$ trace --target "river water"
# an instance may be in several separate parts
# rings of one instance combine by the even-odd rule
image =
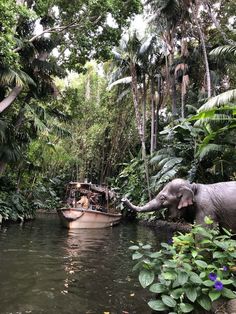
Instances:
[[[56,215],[46,215],[40,214],[35,221],[28,222],[23,225],[13,224],[1,227],[0,234],[0,314],[24,314],[28,313],[39,314],[68,314],[124,314],[150,314],[151,312],[146,303],[150,296],[140,285],[137,278],[138,274],[132,272],[132,268],[135,264],[131,257],[131,252],[128,247],[138,242],[149,243],[157,247],[161,241],[166,241],[169,236],[167,233],[156,234],[152,229],[134,224],[122,224],[110,229],[89,229],[70,231],[62,228]]]

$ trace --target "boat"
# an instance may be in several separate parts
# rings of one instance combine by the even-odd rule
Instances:
[[[113,226],[117,224],[121,221],[122,214],[117,212],[116,205],[115,207],[116,193],[110,190],[105,186],[98,185],[90,183],[70,182],[68,185],[67,189],[65,202],[65,206],[57,210],[58,215],[63,226],[69,229],[107,228]]]

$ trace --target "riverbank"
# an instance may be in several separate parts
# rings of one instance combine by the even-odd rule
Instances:
[[[149,221],[147,220],[141,220],[137,222],[143,226],[147,226],[148,227],[153,228],[159,231],[162,230],[167,230],[171,232],[178,232],[176,231],[183,232],[189,232],[191,229],[191,224],[187,223],[179,222],[173,222],[162,220]]]

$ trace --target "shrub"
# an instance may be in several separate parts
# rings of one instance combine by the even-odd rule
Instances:
[[[171,243],[162,243],[160,251],[154,252],[149,244],[145,245],[141,243],[131,246],[130,249],[135,251],[132,256],[133,260],[138,261],[133,270],[139,271],[139,281],[143,288],[148,288],[150,292],[155,294],[154,298],[147,303],[154,311],[168,311],[169,314],[189,313],[196,309],[203,309],[210,311],[212,306],[212,302],[221,298],[231,299],[236,298],[235,289],[236,285],[234,272],[235,270],[236,251],[235,253],[236,241],[232,239],[232,234],[225,229],[223,235],[219,234],[219,230],[205,228],[201,226],[194,226],[190,232],[185,234],[179,233],[171,239]]]

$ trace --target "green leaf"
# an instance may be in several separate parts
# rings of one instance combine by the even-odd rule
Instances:
[[[190,277],[190,281],[192,281],[194,283],[198,284],[202,284],[202,280],[201,279],[196,273],[192,273]]]
[[[208,287],[212,287],[214,285],[214,281],[208,280],[207,280],[203,282],[204,285]]]
[[[220,281],[223,283],[221,284],[225,285],[232,284],[234,281],[230,279],[224,279]]]
[[[160,300],[152,300],[148,302],[149,307],[154,310],[157,311],[163,311],[168,309],[168,307]]]
[[[151,285],[149,289],[151,292],[156,293],[161,293],[165,291],[166,291],[166,287],[162,284],[158,283],[154,283],[156,284]]]
[[[165,261],[164,266],[166,266],[170,268],[176,268],[177,262],[176,261],[168,260],[170,261]]]
[[[216,300],[221,296],[221,292],[214,290],[209,292],[209,296],[212,302]]]
[[[225,254],[221,252],[216,251],[216,252],[213,253],[213,258],[216,259],[225,257]]]
[[[209,265],[205,262],[201,260],[197,260],[195,261],[196,265],[200,266],[198,267],[207,268],[208,266]]]
[[[183,288],[180,288],[173,290],[170,295],[175,299],[179,299],[181,296],[185,291]]]
[[[210,225],[214,223],[215,222],[211,219],[209,218],[211,217],[205,216],[204,221],[206,224]]]
[[[184,285],[188,280],[189,277],[187,273],[183,272],[179,272],[177,277],[177,281],[178,281],[180,285]]]
[[[139,246],[135,245],[131,246],[128,248],[131,250],[139,250],[141,248]]]
[[[191,253],[193,258],[195,258],[197,255],[198,254],[197,251],[192,251]]]
[[[172,272],[164,272],[163,275],[164,279],[167,280],[174,280],[176,278],[176,274]]]
[[[175,307],[177,303],[176,302],[172,297],[166,295],[162,295],[162,299],[163,303],[169,307]]]
[[[181,303],[180,306],[181,311],[184,313],[188,313],[194,310],[194,308],[191,304],[185,303]]]
[[[197,297],[197,292],[196,288],[190,287],[186,289],[186,294],[187,298],[192,302],[196,302],[195,301]]]
[[[137,252],[133,254],[132,257],[133,260],[139,259],[143,257],[143,254],[142,254],[138,252]]]
[[[162,256],[161,252],[153,252],[155,253],[151,253],[149,256],[152,258],[157,258],[162,257]]]
[[[142,270],[139,275],[139,281],[142,287],[145,288],[151,284],[154,280],[154,278],[155,276],[153,271],[143,270]]]
[[[209,297],[204,295],[202,296],[201,297],[197,299],[197,301],[205,310],[210,311],[211,307],[211,301]]]
[[[199,276],[201,277],[199,278],[202,278],[206,277],[206,272],[201,272]]]
[[[223,296],[229,299],[232,299],[236,298],[236,294],[231,290],[227,288],[223,288],[222,292],[222,296]]]
[[[147,244],[148,245],[144,245],[143,244],[142,249],[149,249],[150,250],[151,249],[151,245]]]
[[[185,269],[186,270],[191,271],[192,270],[192,266],[191,265],[187,263],[183,263],[183,265]]]

